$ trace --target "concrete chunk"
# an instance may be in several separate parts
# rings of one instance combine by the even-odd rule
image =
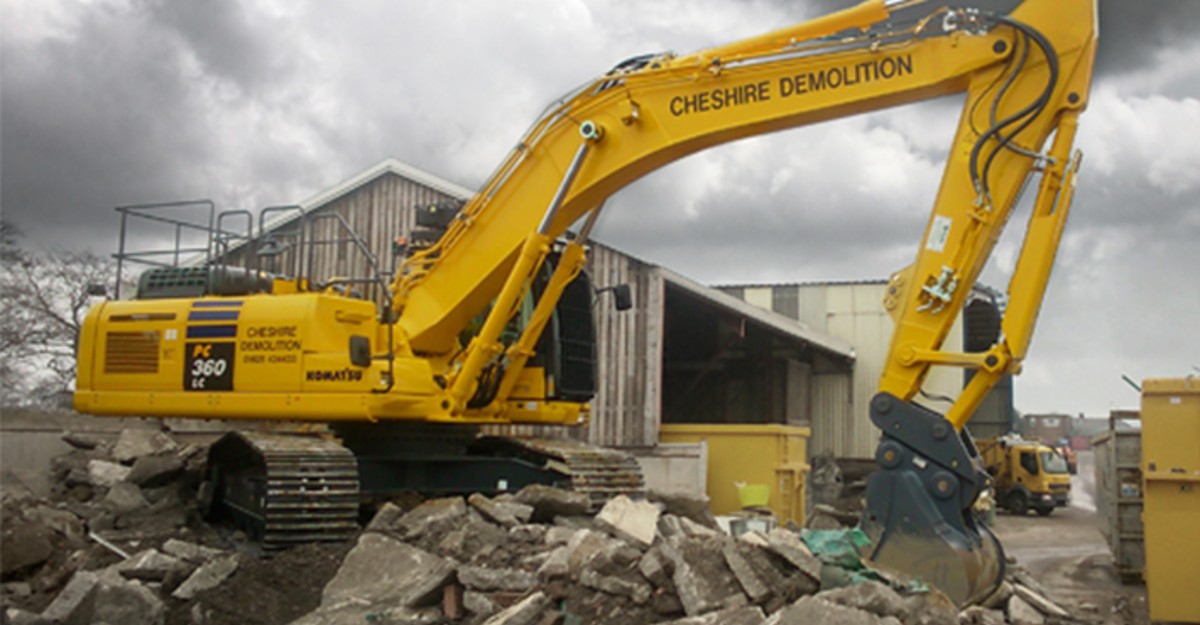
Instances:
[[[166,608],[155,592],[137,582],[102,580],[95,588],[92,599],[91,623],[109,623],[115,625],[163,625],[166,617]]]
[[[762,625],[766,622],[766,618],[762,610],[756,606],[746,606],[733,608],[709,613],[704,615],[685,618],[657,624],[659,625]]]
[[[672,561],[663,551],[668,548],[664,545],[652,547],[638,562],[638,570],[643,576],[656,586],[660,588],[673,587],[672,577],[674,569]]]
[[[806,596],[772,615],[767,621],[767,625],[805,625],[810,624],[833,625],[883,625],[887,623],[900,623],[897,619],[889,616],[886,620],[867,612],[826,601],[814,596]]]
[[[184,466],[183,460],[176,455],[161,455],[143,456],[136,459],[126,479],[127,481],[142,487],[153,488],[169,484],[183,474]]]
[[[762,604],[774,594],[773,590],[758,572],[748,559],[747,555],[742,552],[737,543],[731,542],[723,546],[722,553],[726,563],[740,585],[743,591],[753,604]],[[758,549],[752,546],[745,546],[749,549]]]
[[[110,488],[116,484],[125,480],[131,469],[119,464],[97,459],[89,460],[87,465],[88,477],[90,481],[93,485],[106,488]]]
[[[517,569],[494,569],[475,566],[459,566],[457,573],[459,582],[468,589],[482,591],[500,591],[523,592],[533,588],[537,583],[537,579],[533,574]]]
[[[118,513],[128,513],[148,507],[149,503],[145,498],[137,485],[127,482],[120,482],[112,486],[101,503],[108,510]]]
[[[44,610],[41,615],[46,620],[57,623],[77,622],[81,620],[87,622],[88,615],[84,613],[86,609],[85,603],[89,600],[94,589],[100,580],[100,575],[93,572],[81,571],[74,574],[67,584]]]
[[[907,610],[905,599],[890,587],[875,581],[866,581],[819,593],[817,597],[823,600],[858,609],[880,616],[894,616],[903,619]]]
[[[504,610],[495,614],[486,620],[483,625],[531,625],[538,621],[543,611],[550,606],[551,600],[543,593],[539,591],[532,594],[523,600]]]
[[[595,518],[598,524],[617,536],[645,548],[649,547],[654,541],[657,531],[658,520],[661,512],[658,506],[647,501],[635,501],[624,495],[620,495],[608,501]]]
[[[959,625],[1006,625],[1005,615],[1002,611],[989,609],[979,606],[972,606],[961,612],[958,619]]]
[[[117,571],[122,577],[147,581],[163,581],[170,573],[188,571],[189,565],[177,558],[163,553],[155,549],[148,549],[133,555],[128,559],[113,566],[113,570]]]
[[[1009,622],[1013,625],[1042,625],[1046,622],[1044,616],[1027,602],[1018,595],[1014,594],[1009,600],[1008,605],[1008,616]]]
[[[161,550],[167,554],[190,562],[199,564],[226,554],[224,551],[172,538],[167,540],[162,546]]]
[[[725,562],[722,552],[724,542],[732,539],[725,537],[694,537],[681,540],[676,544],[664,549],[664,554],[672,561],[674,569],[672,580],[687,615],[694,616],[725,607],[735,607],[746,602],[746,597],[742,592],[741,587]]]
[[[587,495],[539,484],[534,484],[525,487],[516,494],[516,502],[531,506],[533,510],[532,520],[540,522],[550,521],[557,516],[579,516],[588,514],[591,509],[591,502]]]
[[[487,594],[468,590],[463,594],[463,606],[469,612],[481,617],[487,617],[493,614],[497,611],[497,607],[495,603]]]
[[[240,563],[237,554],[232,554],[213,559],[198,568],[172,593],[173,597],[183,600],[190,600],[200,593],[218,586],[234,573]]]
[[[468,499],[468,503],[478,511],[485,519],[502,526],[509,528],[528,522],[532,516],[534,510],[532,506],[513,501],[497,501],[475,492]]]
[[[768,548],[814,580],[820,580],[821,563],[819,559],[813,555],[797,534],[782,528],[774,528],[767,535]]]
[[[428,533],[432,533],[437,527],[445,527],[458,521],[468,512],[465,500],[460,496],[426,501],[403,515],[396,523],[397,528],[406,540],[412,540]]]
[[[718,527],[715,519],[710,509],[710,499],[706,494],[677,490],[670,490],[664,491],[652,489],[647,492],[648,501],[661,504],[664,512],[689,519],[701,525],[714,529]]]
[[[543,581],[567,577],[570,571],[569,566],[569,559],[570,551],[568,547],[564,546],[560,546],[550,553],[550,555],[547,559],[537,570],[537,577]]]
[[[141,429],[125,429],[121,433],[113,449],[112,457],[123,464],[129,464],[141,457],[171,452],[176,450],[180,447],[172,438],[160,431]]]
[[[383,604],[416,607],[432,605],[441,599],[441,588],[452,578],[456,568],[452,562],[382,534],[369,533],[361,535],[357,544],[347,555],[341,567],[322,593],[321,607],[330,607],[349,600],[357,601],[367,605]]]

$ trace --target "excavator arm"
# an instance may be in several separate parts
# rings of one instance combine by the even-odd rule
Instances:
[[[1096,10],[1092,0],[1027,0],[1007,14],[875,0],[811,22],[680,58],[667,54],[636,57],[557,101],[538,119],[437,245],[409,259],[394,283],[394,306],[410,349],[444,363],[455,412],[463,411],[477,394],[481,371],[499,364],[510,369],[483,411],[502,412],[516,370],[525,362],[552,309],[554,297],[581,267],[586,234],[607,197],[650,171],[699,150],[738,139],[959,92],[967,95],[942,180],[915,263],[894,275],[884,304],[897,326],[870,416],[884,433],[877,457],[882,469],[872,477],[862,526],[872,539],[871,559],[935,583],[960,604],[981,599],[998,585],[1004,564],[999,544],[986,528],[976,523],[970,506],[990,481],[963,427],[1000,376],[1020,370],[1069,209],[1080,157],[1072,149],[1079,115],[1087,105],[1096,41]],[[1028,182],[1036,172],[1042,175],[1020,258],[1009,287],[1009,302],[996,343],[984,353],[950,353],[940,348]],[[566,263],[559,265],[523,337],[507,349],[498,340],[557,238],[585,214],[590,222],[567,248]],[[933,365],[975,369],[974,377],[944,416],[912,402]],[[456,339],[459,330],[490,303],[490,313],[480,332],[459,352]]]

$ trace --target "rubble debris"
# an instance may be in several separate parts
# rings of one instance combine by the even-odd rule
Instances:
[[[201,592],[208,590],[217,586],[230,576],[237,569],[239,562],[237,554],[231,554],[212,559],[195,570],[172,594],[174,598],[185,600],[191,599]]]
[[[659,517],[661,512],[658,506],[647,501],[635,501],[624,495],[618,495],[607,502],[595,517],[596,522],[614,535],[644,548],[649,547],[655,539]]]
[[[127,428],[122,431],[115,444],[111,454],[114,459],[123,464],[131,464],[139,458],[175,451],[180,447],[171,437],[164,433],[156,430]]]
[[[519,602],[508,608],[493,615],[485,621],[483,625],[531,625],[537,622],[542,613],[551,604],[551,599],[539,591],[531,594]]]
[[[457,568],[457,576],[460,583],[468,589],[480,591],[500,591],[521,592],[529,590],[537,585],[537,577],[530,573],[517,569],[496,569],[464,565]]]
[[[674,572],[672,579],[686,614],[692,616],[727,607],[732,607],[748,602],[736,578],[725,562],[722,552],[724,541],[716,537],[686,537],[663,551],[673,564]]]
[[[880,617],[871,613],[824,600],[818,596],[806,596],[777,612],[766,621],[767,625],[786,625],[816,623],[832,625],[900,625],[900,621],[894,617]]]
[[[151,488],[163,486],[171,483],[183,473],[185,466],[184,460],[175,454],[168,455],[156,455],[139,457],[134,461],[126,480],[131,483],[144,488]]]
[[[88,462],[86,466],[89,481],[92,485],[105,488],[110,488],[118,483],[124,481],[130,472],[130,468],[116,463],[97,459],[93,459]]]
[[[958,618],[959,625],[1006,625],[1006,620],[1004,612],[997,610],[990,609],[979,606],[971,606],[962,611]]]
[[[112,485],[101,503],[106,509],[119,514],[133,512],[145,508],[150,505],[143,495],[140,488],[135,484],[123,481]]]
[[[1009,600],[1007,608],[1009,622],[1013,625],[1042,625],[1046,622],[1043,615],[1018,595],[1014,594]]]
[[[90,613],[85,620],[79,620],[80,623],[105,623],[125,625],[164,625],[166,609],[163,602],[156,593],[139,582],[110,577],[101,579],[92,591],[90,599]]]
[[[85,434],[67,431],[61,435],[61,440],[74,448],[87,451],[95,449],[100,445],[101,441],[99,438]]]
[[[171,538],[162,545],[161,549],[164,553],[195,564],[202,564],[226,553],[222,550],[204,546],[177,539]]]
[[[441,598],[442,588],[453,576],[456,568],[452,562],[385,535],[377,533],[365,533],[360,536],[356,545],[347,555],[341,567],[322,593],[321,607],[326,609],[347,603],[358,604],[366,607],[382,605],[410,607],[422,607],[434,604]]]
[[[533,507],[533,515],[530,520],[538,522],[553,521],[555,517],[566,517],[587,515],[591,508],[591,500],[587,495],[538,484],[527,486],[517,493],[516,502]]]
[[[482,494],[474,493],[468,499],[468,503],[476,509],[487,520],[505,527],[510,528],[529,522],[535,509],[531,506],[513,501],[502,501],[490,499]]]
[[[7,520],[0,541],[0,551],[5,555],[0,563],[0,578],[9,579],[21,572],[38,566],[49,560],[55,551],[52,543],[51,530],[43,524],[28,520],[20,521]]]
[[[718,527],[716,520],[710,509],[710,499],[706,494],[687,491],[649,489],[646,495],[647,500],[652,503],[659,504],[662,508],[663,513],[685,518],[706,527],[714,529]]]
[[[660,625],[761,625],[766,622],[766,618],[761,609],[754,606],[739,607],[711,613],[701,616],[684,618],[659,624]]]

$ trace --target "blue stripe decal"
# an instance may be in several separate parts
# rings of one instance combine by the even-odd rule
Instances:
[[[239,310],[216,310],[212,311],[190,311],[188,321],[232,321],[237,320],[240,312]]]
[[[188,326],[186,335],[188,339],[195,338],[235,338],[237,335],[237,324],[232,325],[218,325],[196,326]]]
[[[192,308],[224,308],[241,307],[244,302],[240,300],[198,300],[192,302]]]

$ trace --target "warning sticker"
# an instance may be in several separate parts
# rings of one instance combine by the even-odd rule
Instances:
[[[951,231],[952,222],[951,218],[935,214],[926,246],[927,250],[935,252],[943,252]]]

